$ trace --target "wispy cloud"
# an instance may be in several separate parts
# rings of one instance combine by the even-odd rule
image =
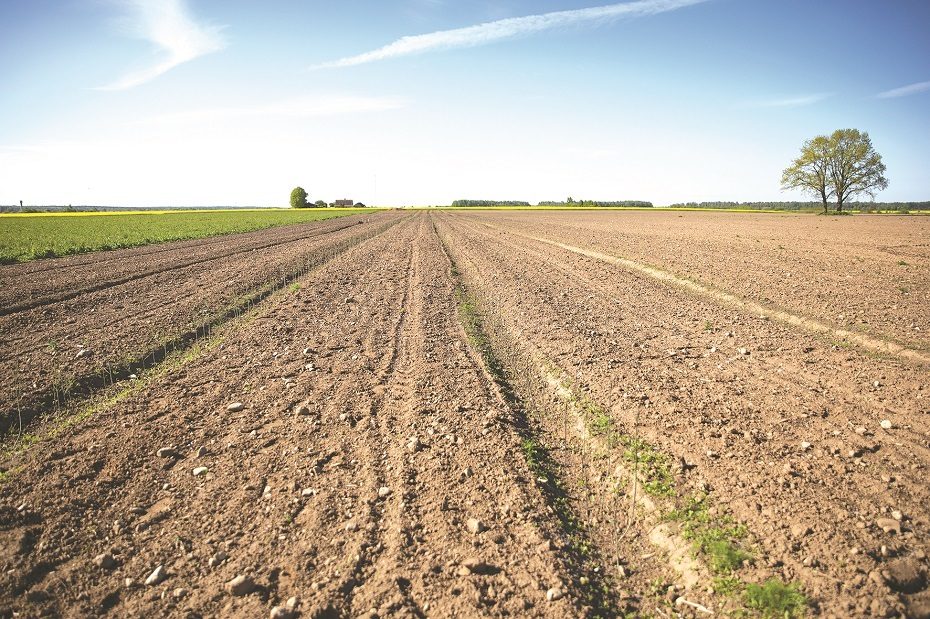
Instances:
[[[784,108],[801,107],[815,104],[831,97],[833,93],[813,93],[815,94],[781,97],[749,101],[744,103],[742,107],[755,108]]]
[[[164,57],[162,61],[148,68],[130,73],[111,84],[98,88],[102,90],[123,90],[135,87],[156,78],[177,66],[201,56],[223,49],[227,45],[221,34],[222,27],[197,23],[191,15],[184,0],[121,0],[120,4],[129,9],[130,15],[125,21],[127,31],[131,36],[150,41],[158,47]]]
[[[632,2],[620,3],[582,9],[561,11],[499,20],[462,28],[404,37],[380,48],[364,53],[317,65],[311,68],[317,69],[354,66],[393,58],[439,50],[480,46],[511,38],[584,23],[602,23],[621,19],[658,14],[701,3],[708,0],[639,0]]]
[[[393,110],[406,107],[408,100],[397,97],[372,97],[349,95],[329,95],[319,96],[309,95],[267,104],[200,109],[159,115],[149,121],[157,123],[213,122],[233,119],[270,117],[306,118]]]
[[[924,81],[911,84],[901,87],[882,92],[876,95],[877,98],[897,98],[916,94],[930,90],[930,81]]]

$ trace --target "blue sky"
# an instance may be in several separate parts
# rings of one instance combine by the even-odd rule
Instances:
[[[575,0],[312,0],[304,2],[225,0],[0,0],[0,204],[225,205],[284,205],[293,185],[305,186],[312,199],[352,198],[379,205],[443,204],[458,198],[522,199],[645,199],[660,204],[691,200],[776,200],[802,197],[779,189],[780,174],[807,137],[849,126],[868,131],[886,163],[891,184],[879,200],[930,200],[930,36],[930,2],[919,0],[643,0],[621,4]]]

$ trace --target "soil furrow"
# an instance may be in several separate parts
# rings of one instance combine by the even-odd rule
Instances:
[[[72,614],[256,616],[296,595],[303,616],[347,616],[374,608],[378,615],[493,615],[564,616],[578,613],[571,597],[547,602],[546,590],[571,582],[550,550],[539,549],[550,532],[543,502],[516,453],[519,437],[502,421],[498,402],[483,386],[482,370],[473,364],[455,318],[454,289],[425,215],[357,245],[299,280],[300,289],[280,291],[243,321],[225,326],[220,344],[102,412],[74,424],[1,465],[10,471],[0,503],[5,524],[0,533],[0,613]],[[143,583],[158,565],[164,566],[163,582]],[[479,533],[468,531],[468,518],[481,519]],[[229,584],[236,576],[243,576],[242,595]],[[408,448],[410,435],[419,437],[417,450]]]
[[[299,232],[289,231],[289,237],[278,238],[264,243],[249,243],[248,232],[225,240],[224,245],[235,244],[236,249],[212,253],[204,257],[192,259],[179,258],[172,255],[168,263],[160,267],[138,270],[139,263],[135,262],[136,267],[133,272],[121,277],[114,277],[113,270],[98,271],[108,262],[92,263],[95,271],[93,283],[82,284],[78,281],[68,280],[61,281],[61,289],[56,292],[49,290],[47,282],[38,282],[41,292],[39,297],[30,295],[27,300],[0,306],[0,316],[14,314],[69,300],[113,287],[119,286],[167,272],[198,266],[204,266],[213,261],[230,259],[247,253],[271,249],[284,249],[288,245],[326,234],[332,233],[363,223],[359,221],[350,221],[337,226],[329,226],[324,231],[306,226]],[[22,277],[17,278],[6,276],[4,280],[4,287],[16,291],[20,296],[30,290],[29,282],[24,281]],[[135,261],[152,256],[153,252],[147,252],[122,259]],[[68,268],[66,264],[56,266],[56,276],[61,276],[60,269]],[[203,247],[194,245],[195,249],[202,251]],[[165,248],[164,252],[177,251]],[[243,243],[246,247],[240,248]]]
[[[586,249],[540,237],[527,237],[576,253],[621,266],[643,273],[658,280],[669,282],[690,292],[722,302],[742,310],[782,322],[786,324],[844,340],[873,352],[894,356],[930,366],[930,356],[916,350],[910,349],[893,342],[846,330],[837,328],[819,321],[769,307],[739,297],[724,291],[716,290],[698,282],[676,276],[672,273],[624,258]]]
[[[510,244],[497,233],[468,226],[466,216],[444,219],[495,299],[506,300],[506,316],[521,317],[510,326],[523,338],[536,344],[603,402],[611,403],[646,392],[654,404],[643,424],[643,435],[670,454],[689,463],[689,485],[710,483],[765,546],[765,561],[782,567],[786,579],[799,578],[808,583],[813,598],[840,615],[874,599],[875,608],[899,607],[908,602],[866,576],[888,561],[924,556],[926,550],[920,540],[927,523],[919,506],[930,499],[916,476],[927,435],[921,431],[912,443],[904,432],[883,433],[871,407],[863,408],[862,390],[850,390],[845,375],[870,368],[870,359],[841,350],[816,351],[821,367],[844,367],[844,375],[819,373],[815,390],[769,375],[790,377],[797,366],[795,351],[813,344],[774,322],[725,312],[680,295],[676,288],[529,239]],[[870,396],[873,405],[897,401],[900,420],[921,414],[921,400],[902,398],[883,390]],[[887,363],[882,369],[884,379],[897,388],[920,386],[913,368]],[[908,515],[902,535],[889,537],[875,523],[897,509]],[[824,525],[836,518],[856,518],[859,528],[841,532]],[[825,468],[846,478],[844,485],[823,484],[819,472]],[[804,421],[787,427],[774,422],[788,417]],[[717,333],[741,331],[738,343]],[[605,285],[592,288],[583,282],[594,277]],[[752,342],[746,339],[749,320],[752,324]],[[522,252],[513,245],[530,244]]]
[[[14,401],[27,371],[35,392],[118,362],[127,351],[147,350],[157,363],[120,382],[39,420],[0,456],[0,616],[422,617],[773,616],[925,616],[930,605],[928,488],[923,479],[930,461],[926,365],[841,341],[836,330],[895,340],[923,355],[922,330],[908,338],[908,319],[875,314],[895,296],[881,289],[896,265],[881,257],[894,226],[855,242],[832,221],[808,218],[839,238],[821,248],[789,238],[800,230],[791,218],[783,231],[733,216],[735,236],[714,249],[707,217],[694,217],[693,237],[675,215],[512,213],[438,211],[384,214],[375,221],[237,257],[178,268],[1,320],[30,316],[0,358]],[[880,265],[850,297],[861,302],[873,291],[878,302],[855,313],[870,324],[862,330],[826,313],[846,278],[815,268],[826,252],[853,247]],[[148,270],[230,249],[217,240],[201,251],[189,242],[183,255],[155,249]],[[760,306],[810,318],[835,331],[814,331],[761,311]],[[192,343],[154,353],[168,336],[209,324]],[[788,290],[823,273],[823,300],[803,285],[796,301],[786,302]],[[43,341],[62,336],[73,341],[40,360]],[[908,260],[922,269],[922,250],[904,236]],[[791,256],[799,257],[795,280],[778,280]],[[75,337],[95,352],[72,360]],[[689,239],[697,239],[693,255],[674,257]],[[270,243],[284,238],[267,231],[253,242]],[[90,273],[91,255],[73,273]],[[726,289],[738,303],[712,295]],[[679,280],[702,281],[697,291]],[[262,303],[244,301],[260,290]]]
[[[593,212],[480,213],[469,216],[524,234],[547,237],[606,254],[620,256],[686,277],[695,279],[748,300],[830,324],[847,331],[890,340],[925,353],[930,349],[930,324],[922,309],[930,300],[930,254],[926,240],[930,231],[927,218],[862,215],[854,217],[816,217],[787,214],[678,213],[672,212]]]
[[[62,323],[49,318],[54,326],[50,329],[30,331],[30,340],[80,341],[89,353],[86,357],[61,359],[60,350],[47,355],[40,345],[26,346],[23,342],[10,348],[0,365],[8,370],[0,387],[7,396],[7,406],[0,409],[0,436],[16,424],[17,428],[53,408],[60,408],[64,400],[73,397],[83,397],[101,387],[158,363],[169,353],[188,346],[217,326],[259,303],[275,290],[356,243],[389,228],[397,220],[386,220],[374,227],[353,226],[349,236],[329,238],[306,249],[307,253],[286,257],[288,268],[268,281],[267,277],[237,280],[231,290],[228,282],[199,288],[202,296],[175,296],[173,284],[196,288],[198,279],[207,275],[195,273],[182,275],[183,269],[175,272],[174,281],[160,282],[150,291],[129,290],[120,297],[123,304],[151,304],[153,295],[169,296],[156,312],[157,319],[131,315],[133,326],[122,331],[115,330],[105,314],[96,320],[90,317],[78,324],[73,320]],[[85,306],[93,306],[92,295],[88,295]],[[29,357],[28,350],[41,351]],[[125,337],[126,330],[134,335]],[[235,264],[225,268],[235,270]]]

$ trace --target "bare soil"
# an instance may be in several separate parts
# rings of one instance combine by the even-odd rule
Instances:
[[[543,211],[527,213],[490,213],[485,220],[521,233],[561,240],[572,238],[575,244],[643,262],[720,287],[742,297],[824,320],[846,329],[879,335],[925,351],[930,350],[930,316],[925,310],[930,304],[930,218],[922,216],[861,215],[840,217],[797,214],[690,212],[590,212]]]
[[[109,383],[117,375],[135,372],[129,365],[162,355],[177,342],[222,321],[225,314],[246,303],[250,295],[293,276],[352,244],[385,228],[399,217],[394,213],[380,213],[277,228],[198,241],[190,241],[26,263],[0,269],[0,297],[3,309],[0,319],[0,402],[0,434],[29,420],[52,401],[57,406],[73,392],[86,391],[88,382]]]
[[[926,343],[901,314],[879,320],[898,274],[888,258],[876,272],[830,280],[818,257],[847,250],[853,233],[863,258],[881,256],[891,244],[908,255],[909,287],[927,293],[927,257],[916,228],[896,230],[900,218],[827,218],[729,214],[456,212],[401,214],[325,234],[261,252],[261,261],[225,257],[210,272],[178,267],[152,248],[170,287],[187,289],[188,307],[229,298],[216,291],[255,264],[255,286],[280,267],[277,256],[308,254],[339,246],[297,279],[146,371],[37,417],[28,428],[32,440],[8,437],[0,462],[0,616],[287,616],[288,598],[296,598],[293,616],[710,616],[703,612],[761,614],[739,592],[727,591],[710,555],[697,549],[678,513],[693,497],[704,497],[709,521],[738,523],[747,557],[726,574],[743,583],[795,582],[807,598],[805,614],[828,617],[928,617],[930,410],[926,365],[906,356],[878,353],[746,309],[632,268],[565,248],[584,248],[626,258],[843,329],[827,299],[851,299],[872,337],[893,339],[921,351]],[[107,306],[111,320],[81,325],[80,338],[150,338],[142,322],[111,322],[117,311]],[[791,284],[780,275],[790,259],[778,250],[748,251],[774,242],[810,259],[794,261]],[[34,298],[68,293],[64,278],[35,286]],[[37,341],[50,337],[53,322],[37,322]],[[86,270],[113,255],[79,256]],[[59,303],[83,303],[119,283]],[[653,492],[659,463],[668,470],[660,492]],[[31,277],[18,266],[1,278]],[[185,243],[192,256],[212,250]],[[726,249],[713,249],[713,228]],[[675,236],[678,253],[662,244]]]

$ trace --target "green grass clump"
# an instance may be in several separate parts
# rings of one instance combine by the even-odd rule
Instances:
[[[730,539],[728,533],[722,529],[714,529],[695,540],[697,545],[707,557],[710,569],[716,573],[728,573],[742,566],[743,562],[752,559],[752,555],[741,548]]]
[[[650,444],[640,439],[622,434],[616,430],[613,421],[608,413],[597,405],[583,399],[579,404],[585,414],[588,432],[592,435],[606,438],[609,447],[623,446],[623,458],[629,463],[637,467],[639,476],[643,481],[642,487],[647,494],[659,497],[669,497],[675,494],[673,477],[668,462],[667,456],[658,451]]]
[[[752,561],[753,555],[743,547],[741,543],[748,533],[745,526],[736,522],[728,515],[711,515],[706,495],[695,495],[688,498],[682,508],[673,510],[667,514],[666,519],[682,523],[682,536],[693,542],[696,553],[703,556],[709,568],[715,575],[726,576],[741,567],[745,561]]]
[[[726,597],[730,597],[739,594],[745,590],[745,584],[737,577],[733,575],[723,575],[713,577],[713,588],[715,593]]]
[[[747,584],[744,594],[744,602],[747,608],[756,611],[763,617],[767,619],[789,619],[804,616],[807,605],[807,600],[796,584],[786,584],[775,578],[771,578],[761,585],[755,584]]]
[[[623,435],[619,440],[624,447],[624,457],[628,462],[638,466],[640,474],[643,480],[643,488],[647,494],[660,497],[670,497],[675,495],[674,480],[669,465],[667,456],[643,440]]]
[[[237,210],[194,211],[167,211],[120,213],[63,213],[22,215],[16,214],[0,216],[0,262],[5,264],[95,251],[118,249],[171,241],[185,240],[250,231],[284,225],[318,221],[366,212],[358,209],[243,209]]]
[[[539,445],[532,438],[528,438],[522,441],[521,446],[526,462],[532,472],[539,476],[545,476],[545,471],[543,466],[542,457]]]
[[[589,405],[588,427],[589,431],[592,435],[599,436],[609,435],[612,425],[612,421],[609,415],[602,409],[598,407]]]

